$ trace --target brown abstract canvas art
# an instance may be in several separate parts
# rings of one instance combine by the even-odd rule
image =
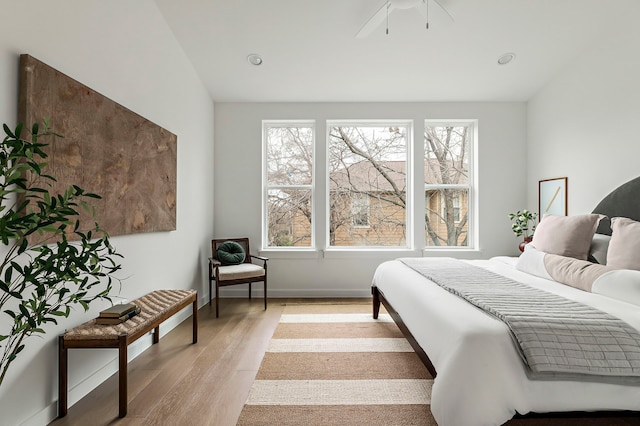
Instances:
[[[103,198],[92,202],[96,209],[96,217],[82,217],[86,228],[96,222],[112,236],[117,235],[176,230],[176,180],[177,136],[73,79],[28,55],[20,55],[19,121],[29,127],[48,118],[53,131],[64,136],[47,140],[48,165],[46,172],[58,179],[50,192],[61,193],[72,183],[99,195]]]

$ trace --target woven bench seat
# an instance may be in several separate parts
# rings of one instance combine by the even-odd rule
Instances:
[[[67,379],[68,369],[67,350],[71,348],[117,348],[119,352],[119,417],[125,417],[127,410],[127,346],[153,330],[153,345],[159,342],[159,326],[164,321],[188,306],[192,304],[193,338],[193,344],[197,343],[197,290],[157,290],[131,302],[141,308],[140,313],[126,321],[116,325],[106,325],[96,324],[95,318],[89,321],[65,332],[59,339],[59,417],[65,416],[67,412]]]
[[[167,315],[172,308],[181,305],[181,302],[189,301],[197,291],[194,290],[156,290],[132,302],[142,309],[139,314],[124,322],[116,325],[104,325],[96,324],[94,319],[70,330],[65,331],[64,336],[65,341],[74,340],[99,339],[117,339],[121,334],[136,335],[143,329],[145,334],[148,330],[148,324],[154,322]]]

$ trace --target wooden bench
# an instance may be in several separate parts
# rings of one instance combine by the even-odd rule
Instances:
[[[132,302],[141,308],[141,312],[132,318],[117,325],[102,325],[96,324],[94,319],[70,330],[59,336],[59,417],[64,417],[67,413],[68,361],[67,350],[71,348],[117,348],[119,352],[119,418],[127,415],[127,346],[154,329],[153,344],[159,343],[159,327],[161,323],[191,304],[193,311],[192,317],[193,327],[193,344],[197,343],[197,290],[156,290]]]

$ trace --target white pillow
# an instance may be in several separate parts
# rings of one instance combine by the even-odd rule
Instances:
[[[551,280],[553,280],[546,268],[544,262],[545,253],[536,249],[532,244],[526,244],[524,251],[517,259],[517,262],[515,266],[518,270],[540,277]]]
[[[611,219],[612,235],[607,254],[607,265],[617,269],[627,269],[640,270],[640,223],[629,218],[615,217]]]
[[[535,231],[532,243],[537,249],[543,252],[563,256],[570,257],[582,260],[587,260],[588,255],[591,242],[600,220],[606,216],[598,214],[588,214],[569,216],[563,216],[548,214],[542,218]]]
[[[607,272],[594,281],[592,288],[592,292],[637,305],[640,305],[640,271],[624,269]]]

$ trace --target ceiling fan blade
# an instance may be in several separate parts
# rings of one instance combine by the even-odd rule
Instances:
[[[434,0],[435,3],[448,15],[452,22],[456,22],[455,21],[453,17],[445,7],[441,4],[439,0]]]
[[[355,37],[360,39],[366,37],[371,34],[374,30],[384,23],[387,17],[387,14],[391,12],[394,8],[393,4],[387,0],[370,19],[364,24]]]

